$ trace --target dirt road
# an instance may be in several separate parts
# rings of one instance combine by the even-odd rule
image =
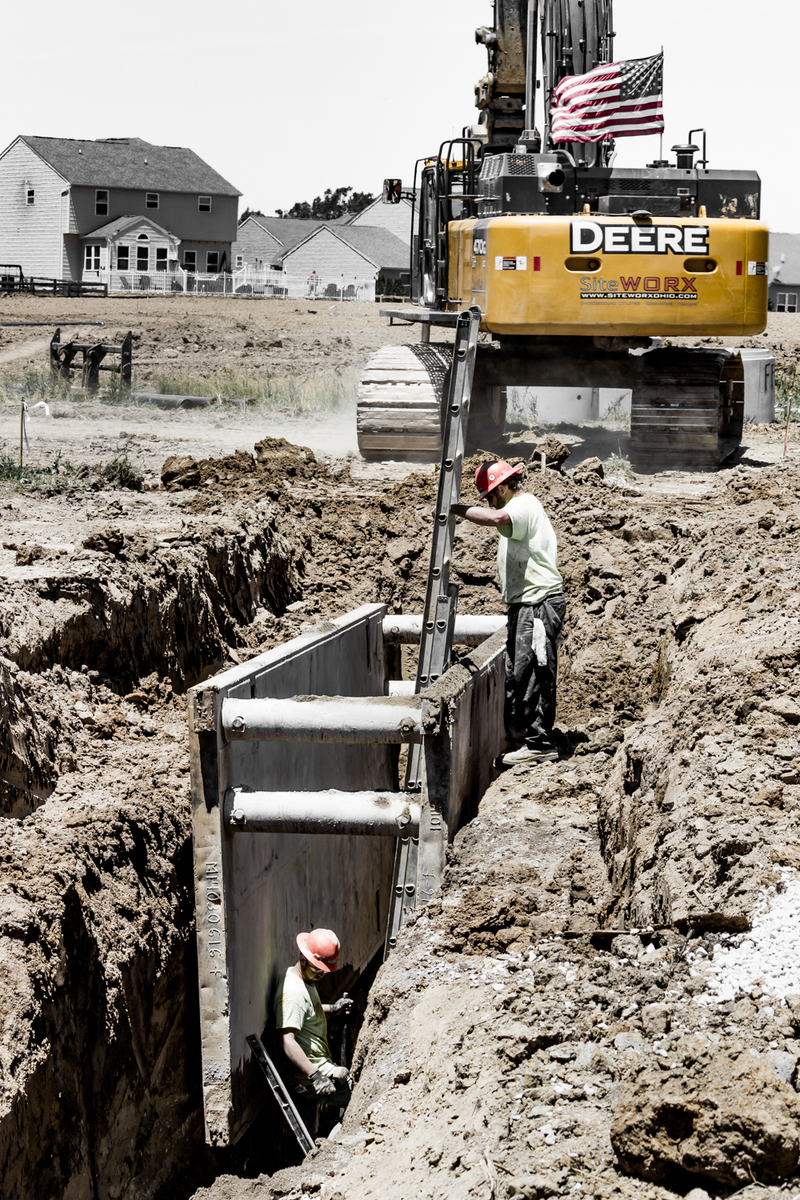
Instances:
[[[63,399],[30,420],[31,463],[69,459],[76,469],[126,455],[143,470],[145,490],[118,489],[91,474],[0,485],[0,850],[5,868],[0,886],[0,1163],[6,1195],[122,1198],[285,1196],[366,1197],[644,1196],[664,1200],[699,1185],[710,1192],[789,1181],[792,1197],[800,1147],[794,1081],[800,1054],[800,1008],[756,981],[724,1002],[711,998],[712,974],[756,913],[761,893],[797,874],[800,525],[800,459],[795,441],[783,463],[781,430],[750,431],[739,463],[713,476],[655,476],[622,486],[532,471],[529,483],[554,517],[570,604],[559,696],[560,762],[533,772],[517,769],[498,778],[453,849],[442,899],[417,920],[377,980],[356,1054],[357,1089],[342,1134],[296,1171],[270,1157],[273,1116],[226,1159],[205,1149],[201,1115],[184,693],[192,682],[368,600],[413,612],[422,602],[435,479],[431,473],[360,465],[346,408],[327,419],[208,410],[181,414]],[[185,300],[70,301],[70,315],[140,332],[135,359],[143,371],[241,369],[349,372],[387,335],[374,307]],[[476,528],[461,528],[454,565],[463,612],[498,611],[492,539]],[[217,460],[198,467],[199,486],[163,491],[159,469],[170,454]],[[314,450],[254,468],[251,448],[263,436],[282,436]],[[64,318],[64,301],[4,301],[2,320]],[[570,466],[589,452],[614,453],[605,430],[569,430]],[[797,357],[797,318],[772,319],[770,330],[787,362]],[[0,436],[12,454],[20,431],[17,405],[0,407]],[[0,354],[31,346],[31,331],[1,330]],[[28,352],[0,367],[0,382],[15,377]],[[505,447],[523,454],[525,435]]]

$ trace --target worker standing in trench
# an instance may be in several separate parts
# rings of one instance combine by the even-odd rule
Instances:
[[[298,934],[296,940],[300,953],[299,961],[284,972],[279,980],[274,1003],[275,1020],[286,1060],[284,1070],[296,1099],[312,1118],[306,1124],[315,1128],[318,1105],[326,1105],[344,1108],[350,1100],[352,1082],[348,1069],[332,1062],[327,1036],[327,1016],[350,1009],[353,1001],[346,997],[329,1006],[321,1003],[316,985],[325,975],[337,970],[340,944],[336,934],[326,929],[316,929]]]
[[[452,513],[477,525],[495,527],[498,534],[497,567],[503,602],[509,605],[506,653],[506,687],[504,715],[507,739],[513,748],[501,758],[504,766],[555,760],[559,757],[552,738],[556,707],[557,651],[566,612],[562,578],[557,567],[557,537],[540,501],[530,493],[519,491],[521,467],[513,467],[504,461],[485,462],[476,471],[475,482],[480,498],[488,500],[489,508],[452,504]]]

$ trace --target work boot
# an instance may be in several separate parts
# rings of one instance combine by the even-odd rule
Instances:
[[[525,745],[518,749],[502,755],[501,763],[505,768],[517,765],[534,765],[545,762],[558,760],[558,751],[554,748],[531,748]]]

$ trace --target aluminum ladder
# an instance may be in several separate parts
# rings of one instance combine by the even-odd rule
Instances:
[[[269,1086],[284,1116],[296,1139],[304,1157],[315,1147],[315,1143],[304,1123],[284,1083],[276,1069],[259,1036],[255,1034],[246,1038],[254,1058],[261,1068]]]
[[[415,694],[432,685],[450,665],[458,588],[449,582],[456,521],[449,509],[459,498],[481,312],[477,306],[457,314],[453,358],[443,415],[442,447],[429,569],[428,573],[415,688]],[[393,881],[385,949],[385,957],[395,948],[397,935],[407,916],[417,905],[420,861],[419,838],[397,839]],[[409,746],[404,790],[419,793],[422,789],[423,766],[420,745]],[[440,834],[446,838],[446,827]]]

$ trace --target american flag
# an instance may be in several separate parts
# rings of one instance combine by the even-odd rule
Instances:
[[[661,133],[664,129],[662,106],[663,68],[663,53],[648,58],[601,64],[584,75],[564,77],[553,91],[551,136],[554,142],[598,142],[609,138]]]

